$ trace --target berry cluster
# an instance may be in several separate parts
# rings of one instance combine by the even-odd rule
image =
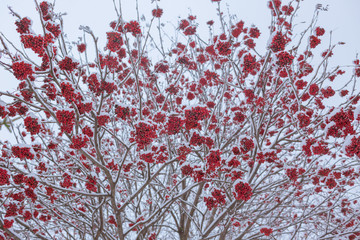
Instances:
[[[243,138],[240,142],[240,149],[243,154],[244,154],[250,151],[254,148],[254,144],[253,140],[247,138]]]
[[[161,17],[163,13],[163,9],[159,8],[155,9],[152,10],[152,15],[157,18],[160,18]]]
[[[156,130],[156,125],[151,125],[144,122],[140,122],[135,126],[136,130],[135,135],[135,140],[137,144],[139,149],[143,149],[148,145],[157,137]]]
[[[199,123],[199,121],[203,120],[209,117],[209,111],[207,108],[203,107],[195,107],[190,110],[185,110],[185,126],[187,130],[193,129],[196,128],[200,128],[201,126]]]
[[[31,135],[35,135],[39,133],[40,131],[41,125],[39,123],[37,118],[33,118],[30,116],[29,116],[24,119],[24,124],[27,131],[31,133]]]
[[[20,20],[16,21],[15,23],[17,27],[17,29],[16,29],[18,33],[22,34],[26,34],[30,33],[31,20],[29,20],[29,19],[25,17]]]
[[[217,151],[211,151],[209,155],[206,158],[207,173],[209,173],[213,172],[218,168],[221,166],[221,153],[218,149]]]
[[[46,25],[46,29],[50,32],[52,33],[55,38],[58,38],[61,33],[60,26],[61,25],[48,23]]]
[[[72,103],[75,99],[76,95],[74,92],[75,91],[73,87],[72,83],[68,82],[62,82],[60,87],[61,89],[61,93],[62,95],[68,103]]]
[[[321,42],[321,40],[317,37],[313,35],[311,36],[310,37],[310,48],[314,48],[320,44]]]
[[[135,38],[136,36],[141,34],[141,31],[139,23],[136,21],[130,21],[129,23],[125,24],[124,29],[128,32],[132,33],[132,34]]]
[[[116,52],[120,50],[122,45],[123,45],[123,40],[120,33],[118,32],[107,32],[107,39],[108,41],[106,46],[108,47],[106,48],[113,52]]]
[[[73,69],[76,69],[79,64],[80,63],[75,62],[70,58],[69,57],[65,57],[64,59],[58,62],[59,67],[62,71],[63,70],[71,72],[75,70]]]
[[[250,74],[254,75],[257,73],[252,71],[256,70],[255,69],[259,67],[259,65],[256,60],[256,56],[254,54],[254,56],[249,53],[250,54],[245,55],[243,59],[243,63],[240,65],[243,67],[243,71],[246,73],[252,73]]]
[[[110,121],[110,117],[107,115],[101,115],[97,116],[97,122],[99,126],[104,126]]]
[[[294,58],[295,57],[291,55],[291,54],[286,51],[283,51],[279,53],[275,56],[277,56],[277,60],[276,64],[281,67],[282,67],[292,64]]]
[[[352,121],[354,120],[354,115],[352,111],[346,111],[341,110],[335,114],[329,119],[331,122],[335,122],[335,124],[328,128],[328,130],[327,134],[330,136],[337,137],[350,135],[355,133],[354,129],[352,125]]]
[[[216,208],[219,205],[224,205],[226,202],[226,197],[224,193],[223,195],[223,191],[218,189],[214,189],[209,197],[204,197],[204,202],[205,202],[208,209],[208,210],[212,210],[212,208]]]
[[[123,119],[121,120],[126,120],[126,118],[130,116],[130,111],[129,107],[115,106],[115,113],[117,117]]]
[[[9,184],[10,175],[9,177],[8,173],[7,170],[6,170],[2,168],[0,168],[0,187],[1,185],[5,185]]]
[[[239,200],[248,201],[251,197],[253,193],[252,194],[252,189],[248,183],[247,183],[240,182],[235,185],[233,194],[236,200]]]
[[[26,35],[21,35],[21,42],[23,43],[24,47],[25,48],[29,48],[31,49],[40,56],[44,56],[43,55],[45,51],[44,48],[44,44],[45,42],[43,37],[41,36],[36,36],[28,34]]]
[[[69,174],[65,173],[64,173],[62,177],[63,177],[63,181],[61,183],[60,181],[60,186],[64,188],[71,188],[69,187],[73,186],[73,182],[71,182],[71,176]]]
[[[325,32],[324,28],[318,27],[315,29],[315,32],[316,36],[322,36],[326,33]]]
[[[33,72],[34,73],[32,68],[31,64],[30,64],[23,62],[14,62],[12,65],[12,69],[14,72],[14,76],[19,80],[25,80],[27,77],[32,76]]]
[[[85,184],[87,190],[88,188],[88,190],[93,192],[97,192],[97,186],[96,188],[97,183],[96,178],[97,177],[87,176],[87,182]]]
[[[273,231],[273,229],[269,228],[261,228],[260,231],[260,233],[264,234],[266,236],[270,236]]]
[[[167,73],[169,71],[169,67],[166,63],[161,62],[157,63],[154,67],[154,71],[158,73],[160,72],[163,73]]]
[[[230,55],[232,51],[231,50],[231,46],[232,46],[230,42],[220,42],[216,45],[216,49],[218,50],[219,55],[226,56]]]
[[[56,112],[56,116],[58,120],[61,125],[61,131],[64,132],[71,133],[74,125],[75,123],[75,115],[74,111],[62,110],[60,110]]]
[[[355,155],[359,158],[360,158],[360,137],[354,137],[351,139],[351,143],[345,147],[346,155],[352,157]]]
[[[85,52],[86,48],[86,44],[82,43],[82,44],[77,45],[77,50],[81,53]]]
[[[72,143],[70,144],[70,148],[76,149],[80,149],[86,147],[89,140],[87,136],[81,135],[76,135],[78,136],[73,136],[72,139]]]
[[[12,149],[11,149],[14,156],[19,158],[22,159],[34,159],[34,155],[30,148],[31,147],[23,147],[17,146],[13,146]]]
[[[176,134],[180,132],[183,124],[183,120],[182,122],[181,118],[174,116],[170,116],[168,121],[167,124],[167,133],[171,135],[172,135]]]
[[[270,47],[271,50],[276,53],[276,52],[283,51],[285,50],[285,46],[289,41],[289,39],[280,32],[277,32],[275,36],[273,38]]]

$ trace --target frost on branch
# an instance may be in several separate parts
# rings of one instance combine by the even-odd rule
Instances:
[[[1,139],[0,176],[0,239],[203,239],[357,239],[360,235],[360,218],[358,196],[359,179],[360,137],[358,133],[360,117],[359,94],[360,61],[355,59],[351,70],[330,66],[329,58],[335,58],[334,49],[342,44],[329,44],[329,31],[315,23],[321,6],[317,7],[313,21],[299,32],[294,31],[300,2],[273,0],[267,2],[271,12],[270,34],[233,17],[229,18],[219,12],[218,18],[208,22],[211,39],[207,40],[199,35],[196,15],[185,17],[175,24],[178,37],[168,39],[160,2],[150,11],[152,24],[144,25],[132,19],[119,18],[111,23],[102,37],[107,40],[103,46],[89,27],[80,27],[86,36],[72,45],[63,31],[63,20],[51,3],[34,1],[41,20],[41,31],[34,33],[32,20],[12,12],[17,18],[14,27],[19,35],[19,42],[10,43],[3,34],[0,38],[0,66],[12,74],[19,87],[9,92],[0,91],[0,117],[13,131],[14,141]],[[266,48],[258,48],[260,38],[268,39]],[[220,8],[222,0],[208,0]],[[351,74],[349,82],[344,81],[346,74]]]

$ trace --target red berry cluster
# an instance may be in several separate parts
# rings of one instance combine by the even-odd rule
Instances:
[[[159,8],[154,9],[152,10],[152,14],[154,17],[159,18],[161,17],[163,13],[163,9]]]
[[[292,181],[296,181],[299,175],[303,174],[306,171],[302,168],[299,169],[295,168],[289,168],[291,169],[286,169],[286,174],[289,178]]]
[[[243,71],[246,73],[251,73],[253,75],[257,74],[256,73],[254,70],[259,67],[259,63],[257,63],[256,58],[256,56],[249,53],[250,54],[245,55],[243,59],[243,63],[240,65],[243,67]]]
[[[123,40],[121,36],[121,33],[117,32],[107,32],[107,39],[108,41],[106,46],[108,47],[106,48],[113,52],[116,52],[120,50],[122,45],[123,45]]]
[[[194,35],[196,32],[196,27],[194,26],[191,26],[187,27],[183,33],[185,33],[183,34],[187,36]]]
[[[38,182],[35,177],[24,177],[24,182],[29,188],[34,189],[38,186]]]
[[[61,33],[60,26],[61,25],[48,23],[46,25],[46,29],[50,32],[52,33],[55,38],[58,38]]]
[[[42,15],[43,19],[46,21],[50,20],[51,18],[51,6],[48,2],[44,1],[40,3],[40,8]]]
[[[315,32],[316,36],[322,36],[326,33],[325,32],[324,28],[318,27],[315,29]]]
[[[236,200],[239,200],[248,201],[251,197],[253,193],[252,194],[252,189],[248,183],[247,183],[240,182],[235,185],[233,194]]]
[[[183,19],[180,21],[179,28],[179,29],[184,30],[190,25],[189,21],[185,19]]]
[[[8,219],[4,219],[3,222],[3,226],[6,230],[7,229],[11,228],[14,222],[14,220],[13,219],[9,220]]]
[[[34,157],[34,155],[31,150],[30,147],[23,147],[17,146],[13,146],[12,149],[11,149],[14,156],[19,158],[22,159],[33,159]]]
[[[303,113],[299,113],[297,116],[298,121],[299,125],[300,128],[304,128],[308,126],[311,122],[310,118],[307,114]]]
[[[23,183],[24,179],[24,175],[22,174],[19,174],[15,175],[12,177],[15,184],[19,184],[18,185]]]
[[[61,125],[61,131],[64,132],[71,133],[74,125],[75,123],[75,115],[74,111],[62,110],[60,110],[56,112],[56,116],[58,120]]]
[[[74,184],[71,181],[71,176],[69,174],[65,173],[64,173],[62,177],[63,177],[63,180],[64,181],[60,182],[60,186],[64,188],[69,188]]]
[[[309,138],[307,140],[306,138],[306,143],[302,146],[302,150],[303,150],[305,155],[309,157],[312,156],[311,146],[317,141],[313,140],[315,139]]]
[[[240,142],[240,149],[242,152],[244,154],[250,151],[254,148],[254,144],[253,140],[247,138],[243,138]]]
[[[283,6],[282,6],[281,10],[283,14],[290,16],[294,10],[294,7],[285,5]]]
[[[162,62],[158,62],[160,63],[155,64],[154,69],[155,72],[159,73],[159,72],[163,73],[167,73],[169,71],[169,67],[168,64]]]
[[[209,197],[204,197],[204,202],[205,202],[208,209],[208,210],[212,210],[212,208],[216,208],[219,205],[224,205],[226,202],[226,197],[224,193],[223,195],[223,191],[218,189],[214,189]]]
[[[87,176],[87,182],[85,184],[86,188],[90,191],[95,192],[97,192],[97,188],[96,186],[97,184],[96,177],[91,176]]]
[[[113,82],[105,81],[101,81],[101,83],[100,87],[101,91],[105,91],[108,94],[112,94],[116,89],[117,91],[117,85]]]
[[[82,133],[89,137],[93,137],[93,133],[92,129],[88,126],[86,126],[82,128]]]
[[[231,49],[231,45],[232,46],[230,42],[220,42],[216,45],[216,49],[218,50],[219,55],[226,56],[230,55],[232,51]]]
[[[62,82],[60,87],[61,89],[61,93],[62,95],[68,103],[72,103],[75,99],[76,95],[74,92],[75,91],[73,87],[72,83],[68,82]]]
[[[207,173],[211,173],[215,171],[215,170],[221,166],[221,153],[218,149],[217,151],[211,151],[209,155],[206,158]]]
[[[29,19],[25,17],[20,20],[16,21],[15,24],[17,27],[17,29],[16,29],[18,33],[22,34],[26,34],[30,33],[31,20],[29,20]]]
[[[195,107],[190,110],[185,110],[185,126],[187,130],[193,129],[196,128],[200,128],[201,126],[199,123],[199,121],[203,120],[209,117],[210,117],[209,112],[209,110],[205,107],[201,107],[197,106],[199,107]]]
[[[260,35],[261,34],[258,28],[254,27],[250,28],[249,32],[249,36],[253,38],[258,38]]]
[[[237,38],[243,31],[244,23],[245,22],[242,21],[238,22],[235,26],[231,27],[233,28],[231,33],[233,37]]]
[[[261,228],[260,231],[260,233],[264,234],[266,236],[270,236],[273,231],[273,229],[269,228]]]
[[[238,122],[241,123],[245,121],[246,117],[246,115],[245,115],[241,112],[237,111],[236,113],[235,111],[235,118],[234,116],[233,120]]]
[[[337,185],[337,183],[335,179],[333,178],[328,178],[326,182],[327,187],[330,189],[332,189],[336,187]]]
[[[328,86],[325,90],[325,88],[321,89],[321,92],[325,98],[329,98],[335,95],[335,91],[330,87],[332,86]]]
[[[350,110],[346,112],[341,109],[341,111],[340,111],[335,114],[329,119],[331,122],[335,122],[335,125],[332,125],[328,130],[327,134],[330,136],[337,137],[350,135],[355,133],[354,129],[352,125],[352,121],[354,120],[354,116],[353,111]]]
[[[69,57],[65,57],[64,59],[58,62],[59,67],[62,71],[63,70],[71,72],[75,70],[73,69],[76,69],[79,64],[80,63],[75,62],[70,58]]]
[[[246,98],[246,102],[249,103],[250,103],[256,98],[253,90],[249,89],[245,89],[243,92]]]
[[[31,64],[30,64],[23,62],[14,62],[12,65],[12,69],[14,72],[14,76],[19,80],[25,80],[27,77],[32,76],[33,72],[34,73],[32,68]]]
[[[121,120],[126,120],[126,118],[130,116],[130,111],[129,107],[115,106],[115,113],[117,117],[123,119]]]
[[[314,83],[315,84],[311,84],[309,88],[309,94],[313,96],[314,96],[318,93],[319,89],[318,85]]]
[[[351,139],[351,143],[345,147],[346,155],[352,157],[355,155],[359,158],[360,158],[360,137],[354,137]]]
[[[151,125],[142,121],[135,126],[136,130],[135,135],[135,140],[137,144],[139,149],[143,149],[148,145],[157,137],[156,130],[156,125]]]
[[[294,58],[295,57],[291,55],[291,54],[286,51],[281,51],[283,52],[278,53],[276,57],[277,57],[277,61],[276,64],[281,67],[282,67],[292,64]]]
[[[5,185],[9,184],[10,175],[9,177],[8,173],[7,170],[6,170],[2,168],[0,168],[0,187],[1,185]]]
[[[41,36],[36,36],[28,34],[29,35],[21,35],[21,42],[23,43],[24,47],[25,48],[29,48],[31,49],[40,56],[43,56],[44,52],[45,52],[44,47],[44,38]]]
[[[125,24],[124,29],[128,32],[132,33],[132,34],[134,37],[142,33],[141,32],[141,31],[139,23],[136,21],[130,21],[129,23]]]
[[[146,154],[142,154],[140,155],[140,159],[141,159],[148,163],[154,163],[155,161],[154,157],[154,153],[144,153]]]
[[[86,48],[86,44],[82,43],[82,44],[77,45],[77,50],[81,53],[85,52]]]
[[[170,116],[166,126],[167,126],[167,133],[171,135],[172,135],[176,134],[180,132],[183,124],[184,123],[181,118],[174,116]]]
[[[39,123],[37,118],[33,118],[30,116],[29,116],[24,119],[24,124],[27,131],[31,133],[31,135],[35,135],[39,133],[40,131],[41,125]]]
[[[78,136],[73,136],[72,139],[72,143],[70,144],[70,148],[76,149],[80,149],[88,146],[87,145],[87,144],[89,140],[90,139],[86,136],[82,135],[76,135]]]
[[[6,106],[4,102],[0,101],[0,116],[3,120],[7,115],[8,113],[6,107]]]
[[[104,126],[110,121],[110,117],[107,115],[101,115],[97,116],[97,122],[99,126]]]
[[[276,52],[285,50],[285,46],[289,41],[291,39],[289,39],[280,32],[277,32],[275,36],[273,38],[271,43],[270,48],[273,52]]]
[[[96,95],[100,95],[101,92],[100,87],[100,83],[98,79],[96,74],[91,74],[87,79],[86,81],[90,90],[91,91],[95,93]]]
[[[321,42],[321,40],[317,37],[313,35],[311,36],[310,37],[310,48],[314,48],[320,44]]]

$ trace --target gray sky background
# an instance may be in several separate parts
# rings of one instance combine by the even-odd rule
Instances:
[[[332,42],[344,41],[347,44],[337,48],[334,54],[332,65],[350,65],[355,58],[356,54],[360,52],[360,16],[359,12],[360,6],[360,0],[303,0],[302,5],[297,22],[304,21],[308,23],[311,20],[316,4],[320,3],[324,6],[328,5],[328,11],[322,11],[317,25],[324,27],[328,33],[322,38],[323,43],[329,43],[329,31],[333,30]],[[96,35],[100,37],[100,44],[105,42],[106,37],[105,32],[110,30],[109,23],[117,18],[115,13],[112,0],[56,0],[56,12],[68,13],[64,18],[65,27],[64,31],[68,34],[69,41],[77,41],[82,34],[78,26],[83,25],[90,26]],[[168,26],[177,26],[179,19],[185,18],[190,14],[197,16],[197,21],[201,24],[197,31],[203,36],[208,37],[208,28],[205,23],[210,19],[217,20],[216,10],[217,4],[210,1],[212,0],[162,0],[155,2],[164,10],[164,14],[161,20]],[[267,6],[267,0],[222,0],[221,5],[222,12],[235,14],[239,20],[244,20],[247,26],[255,25],[262,31],[262,38],[258,41],[257,46],[264,49],[268,38],[268,31],[267,27],[271,20],[270,12]],[[33,21],[35,31],[39,32],[39,18],[36,13],[34,1],[28,0],[0,0],[0,32],[4,33],[10,40],[15,42],[19,47],[19,39],[14,22],[16,18],[10,15],[7,7],[10,6],[23,17],[30,17]],[[16,87],[19,82],[11,75],[0,68],[0,86],[2,90],[10,90]],[[124,18],[127,21],[136,19],[136,0],[122,0],[122,7]],[[157,5],[150,0],[138,0],[140,13],[145,15],[148,21],[151,17],[151,11]],[[306,23],[297,27],[300,31],[306,27]],[[174,33],[174,28],[170,28],[169,36]],[[2,129],[1,134],[5,133]]]

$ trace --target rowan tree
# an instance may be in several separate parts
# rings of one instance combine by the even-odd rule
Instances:
[[[191,15],[177,22],[178,37],[166,38],[163,28],[161,2],[155,2],[152,17],[146,26],[137,20],[123,19],[120,6],[115,5],[118,16],[108,27],[105,46],[100,45],[97,37],[89,27],[81,27],[85,37],[73,44],[63,32],[65,22],[52,3],[35,1],[35,8],[40,18],[41,32],[34,32],[32,20],[11,10],[20,42],[16,44],[1,34],[0,63],[3,69],[12,73],[19,86],[13,91],[1,91],[0,95],[10,100],[0,102],[0,117],[10,125],[16,141],[1,139],[0,176],[0,239],[262,239],[360,239],[360,218],[358,196],[360,170],[359,97],[360,60],[356,59],[348,70],[350,78],[344,77],[345,70],[329,63],[334,51],[342,42],[331,42],[330,33],[316,22],[322,9],[319,5],[308,25],[301,30],[295,25],[301,2],[272,0],[267,3],[272,15],[268,32],[262,32],[256,27],[221,12],[221,0],[209,0],[209,4],[218,9],[218,17],[208,22],[210,38],[198,35],[196,17]],[[257,51],[257,41],[261,34],[269,39],[264,52]],[[213,23],[219,23],[219,30]]]

